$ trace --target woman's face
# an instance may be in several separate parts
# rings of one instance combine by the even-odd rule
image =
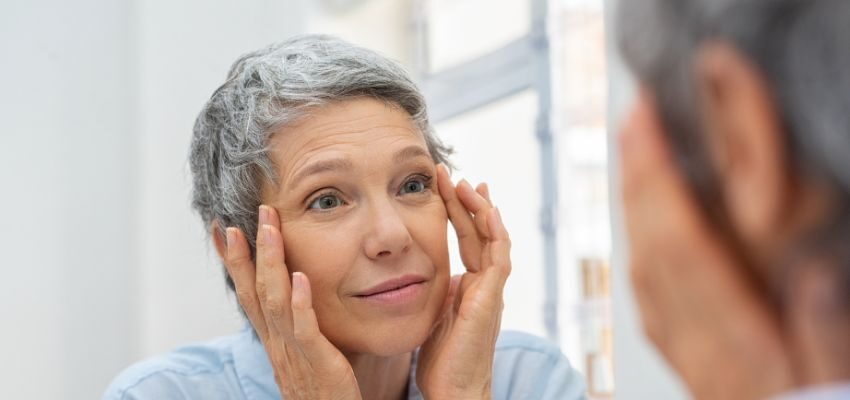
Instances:
[[[403,110],[372,99],[363,98],[334,103],[316,109],[300,123],[283,129],[271,138],[271,155],[279,175],[279,185],[264,186],[262,201],[276,208],[281,218],[285,257],[289,272],[302,271],[310,280],[314,305],[321,331],[344,353],[363,353],[390,355],[411,351],[425,340],[442,307],[448,288],[447,214],[436,186],[435,165],[428,152],[424,139]]]

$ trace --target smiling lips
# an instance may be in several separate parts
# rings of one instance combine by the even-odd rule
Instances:
[[[385,304],[396,304],[405,303],[415,298],[422,290],[426,279],[420,276],[411,275],[407,275],[399,278],[391,279],[356,294],[355,297],[373,302]]]

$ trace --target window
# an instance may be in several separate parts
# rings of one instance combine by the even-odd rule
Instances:
[[[515,0],[492,2],[481,0],[419,0],[415,18],[419,41],[417,67],[438,134],[458,151],[454,158],[461,174],[475,184],[485,178],[512,234],[514,271],[505,292],[504,328],[522,329],[554,339],[586,377],[590,398],[610,398],[613,394],[610,306],[610,235],[607,170],[606,78],[603,0]],[[526,288],[543,286],[544,290],[529,292]]]

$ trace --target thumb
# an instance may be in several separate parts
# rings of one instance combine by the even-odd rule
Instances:
[[[312,365],[319,370],[328,365],[327,362],[341,356],[339,350],[320,332],[315,312],[312,306],[312,297],[310,283],[306,275],[300,272],[295,272],[292,277],[292,298],[291,302],[293,319],[293,336],[301,350]]]

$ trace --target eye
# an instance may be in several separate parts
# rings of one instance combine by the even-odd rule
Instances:
[[[343,203],[341,199],[337,196],[332,194],[325,194],[318,197],[309,204],[308,208],[311,209],[326,210],[335,208],[341,206]]]
[[[428,184],[431,178],[422,176],[418,176],[410,179],[405,182],[402,186],[399,193],[402,194],[419,193],[424,191],[428,188]]]

